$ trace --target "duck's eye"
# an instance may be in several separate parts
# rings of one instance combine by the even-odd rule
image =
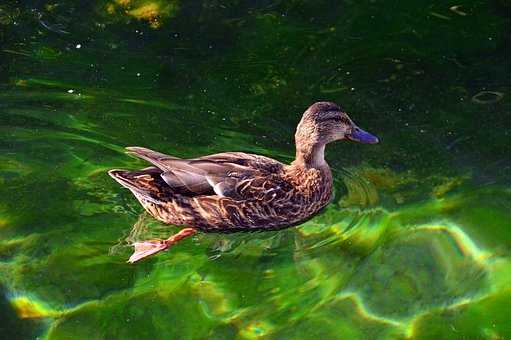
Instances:
[[[324,116],[324,117],[319,120],[322,121],[327,122],[345,123],[345,124],[349,123],[349,120],[345,117],[337,112],[329,112],[329,113]]]
[[[345,123],[345,124],[349,123],[348,121],[345,117],[341,116],[334,116],[336,117],[332,117],[332,120],[336,122]]]

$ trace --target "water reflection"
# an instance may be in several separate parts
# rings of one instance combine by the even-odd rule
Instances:
[[[426,7],[413,1],[391,6],[384,2],[357,3],[344,1],[223,3],[216,1],[96,1],[79,3],[63,0],[29,5],[0,3],[0,277],[2,293],[0,312],[7,334],[61,338],[426,338],[509,338],[510,223],[509,120],[509,5],[504,1],[451,5],[433,2]],[[133,240],[169,236],[175,229],[145,218],[133,197],[110,180],[104,171],[113,167],[138,168],[143,164],[122,154],[125,145],[142,145],[187,158],[232,149],[260,153],[287,162],[293,158],[293,133],[302,110],[320,98],[340,102],[356,120],[382,137],[382,144],[370,149],[352,144],[332,145],[325,156],[334,170],[336,197],[326,210],[300,227],[270,233],[203,235],[184,241],[164,254],[133,267],[126,264]]]

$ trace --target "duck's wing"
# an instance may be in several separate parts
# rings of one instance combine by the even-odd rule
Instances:
[[[230,197],[236,199],[246,199],[251,197],[258,196],[258,191],[264,193],[272,189],[272,184],[268,182],[282,171],[283,164],[270,158],[238,152],[230,152],[217,154],[194,159],[180,159],[140,147],[129,147],[128,152],[148,161],[162,170],[161,177],[171,189],[182,191],[186,189],[193,195],[215,194],[219,196]]]

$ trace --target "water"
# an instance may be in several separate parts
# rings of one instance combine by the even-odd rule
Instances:
[[[0,329],[4,338],[99,339],[237,338],[291,339],[321,337],[325,339],[420,339],[463,338],[502,339],[511,337],[511,257],[510,95],[511,49],[510,44],[511,4],[508,0],[456,2],[261,1],[255,2],[124,0],[7,2],[0,3]],[[324,212],[301,226],[277,232],[223,235],[205,234],[181,242],[168,252],[135,265],[125,264],[131,252],[129,240],[151,237],[167,237],[178,229],[159,224],[145,214],[132,196],[105,174],[109,168],[138,168],[145,164],[124,154],[123,147],[137,144],[184,158],[235,150],[264,154],[289,163],[294,155],[293,134],[303,109],[319,99],[339,102],[360,126],[378,135],[382,143],[373,146],[338,143],[327,147],[327,159],[335,174],[335,199]]]

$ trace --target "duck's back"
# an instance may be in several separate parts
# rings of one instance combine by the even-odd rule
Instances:
[[[146,210],[156,218],[166,223],[191,226],[207,231],[225,232],[283,228],[301,221],[309,217],[328,203],[331,193],[331,175],[318,169],[298,170],[267,157],[239,152],[222,153],[189,160],[179,159],[142,148],[129,148],[130,152],[150,162],[155,166],[138,172],[123,172],[111,173],[122,185],[129,187]]]

